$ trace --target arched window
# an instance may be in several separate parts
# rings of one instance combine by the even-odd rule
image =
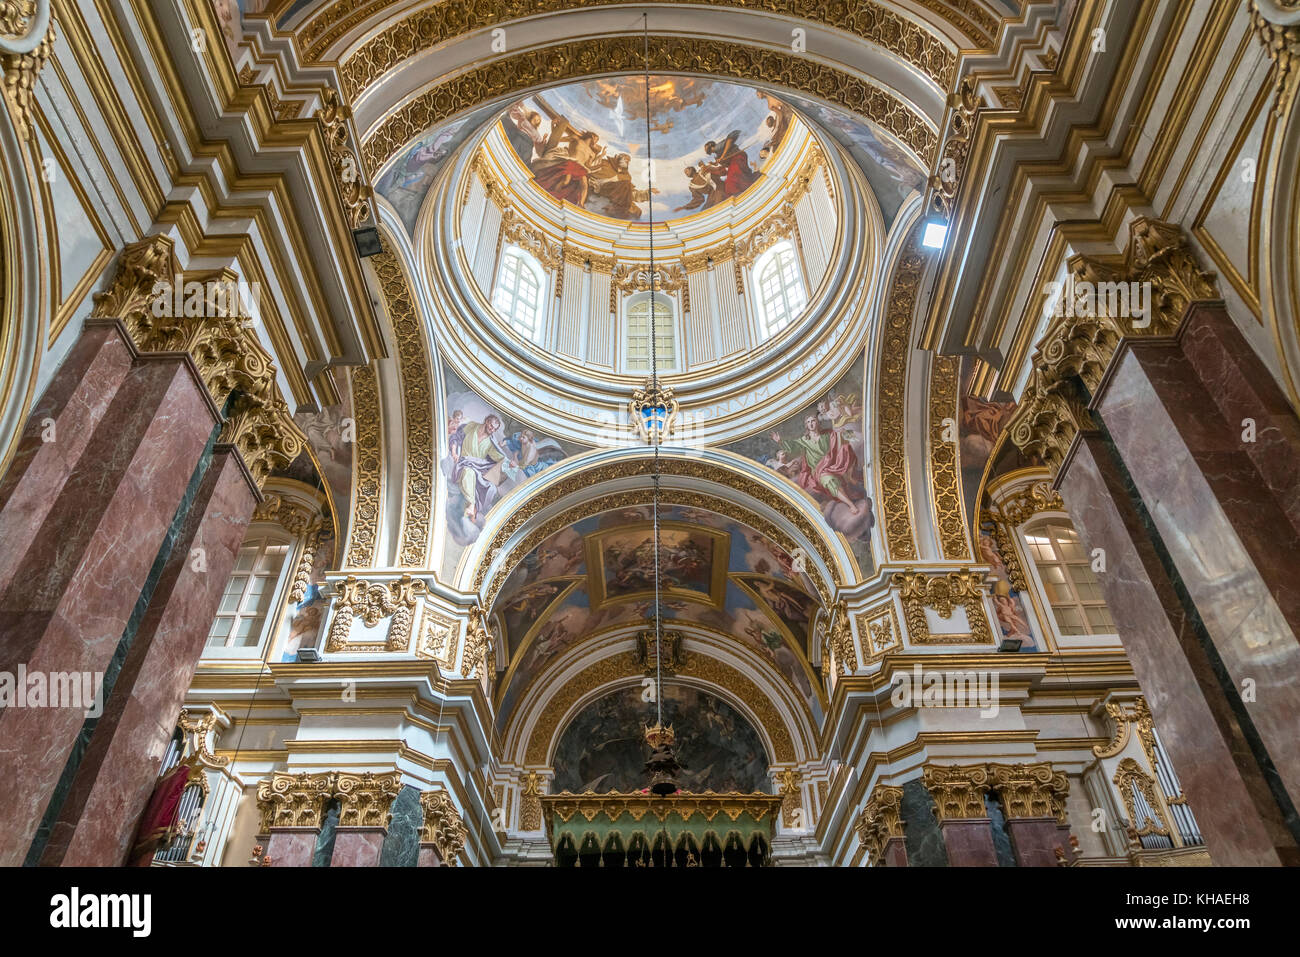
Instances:
[[[629,372],[651,372],[650,354],[651,298],[647,293],[631,299],[627,308],[627,344],[626,367]],[[674,311],[672,300],[662,293],[657,292],[653,299],[656,348],[656,364],[659,372],[676,369],[676,343],[674,325]]]
[[[1063,519],[1044,519],[1025,529],[1025,538],[1059,631],[1061,635],[1115,634],[1114,624],[1104,600],[1097,578],[1092,570],[1090,557],[1084,549],[1076,530]]]
[[[542,312],[542,290],[544,277],[541,268],[533,258],[516,247],[508,247],[503,256],[493,297],[493,306],[513,329],[531,342],[537,341],[540,331]]]
[[[247,657],[256,654],[265,637],[268,616],[276,606],[276,597],[281,590],[287,560],[295,547],[288,538],[268,533],[247,538],[241,547],[210,630],[207,646],[209,652],[221,656]]]
[[[776,245],[759,258],[755,270],[765,337],[772,337],[788,326],[803,310],[807,303],[807,296],[793,244],[787,241]]]

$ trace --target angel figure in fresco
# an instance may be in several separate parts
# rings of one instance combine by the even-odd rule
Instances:
[[[843,438],[841,432],[832,428],[822,430],[818,414],[809,414],[804,419],[805,432],[794,440],[783,440],[779,432],[773,431],[770,436],[784,455],[783,471],[818,500],[829,498],[846,505],[854,515],[860,514],[865,502],[854,502],[847,493],[849,489],[861,488],[861,483],[858,459],[852,448]]]
[[[512,458],[500,444],[497,435],[501,429],[501,419],[494,414],[490,414],[481,422],[464,422],[451,437],[451,481],[458,485],[467,503],[464,515],[472,522],[477,522],[479,516],[485,514],[497,497],[499,483],[492,480],[491,473],[504,463],[514,466]]]
[[[514,477],[521,481],[538,473],[558,461],[564,458],[564,450],[555,439],[545,438],[539,440],[532,429],[523,429],[513,433],[505,442],[505,448],[512,456],[517,473]]]
[[[704,153],[711,158],[700,167],[706,172],[716,177],[722,182],[721,200],[740,195],[757,180],[757,174],[751,169],[747,153],[737,145],[741,136],[741,130],[733,130],[727,134],[726,138],[720,143],[711,140],[704,144]]]

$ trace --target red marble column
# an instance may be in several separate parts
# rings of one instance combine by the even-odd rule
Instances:
[[[155,353],[135,360],[61,484],[48,485],[49,505],[14,566],[19,569],[0,593],[0,670],[16,673],[20,664],[30,672],[105,672],[115,654],[204,448],[220,418],[189,357]],[[22,863],[87,716],[83,708],[7,708],[0,712],[0,806],[5,808],[6,827],[0,829],[0,865]],[[32,457],[47,464],[53,477],[59,474],[52,457]],[[17,509],[23,497],[14,495],[8,505]]]
[[[1273,770],[1293,809],[1300,803],[1300,639],[1300,448],[1300,425],[1263,365],[1254,358],[1220,305],[1202,303],[1189,310],[1176,340],[1133,341],[1122,345],[1092,401],[1180,584],[1196,611],[1203,641],[1247,735],[1255,739],[1256,759]],[[1254,698],[1241,690],[1252,685]]]
[[[32,409],[13,459],[0,484],[0,540],[6,544],[0,551],[0,594],[7,589],[15,576],[25,574],[21,561],[50,513],[56,498],[52,491],[64,487],[138,354],[120,322],[109,320],[89,320],[40,399]]]
[[[1007,820],[1007,828],[1017,865],[1024,867],[1057,867],[1056,847],[1060,847],[1069,857],[1070,851],[1068,840],[1062,845],[1062,832],[1055,817],[1047,818],[1012,818]]]
[[[272,867],[310,867],[315,849],[320,833],[320,828],[306,827],[272,828],[265,846],[265,856],[270,856]]]
[[[905,842],[902,836],[888,838],[885,844],[881,856],[880,866],[891,867],[908,867],[908,862]]]
[[[1105,438],[1093,431],[1080,433],[1058,474],[1057,485],[1086,549],[1105,548],[1106,572],[1099,577],[1102,590],[1154,717],[1155,724],[1181,780],[1213,860],[1220,865],[1275,865],[1295,861],[1296,847],[1203,646],[1126,484],[1127,479]]]
[[[420,845],[417,863],[417,867],[437,867],[444,866],[441,856],[435,844],[422,842]]]
[[[159,762],[192,679],[212,621],[259,495],[236,450],[225,445],[216,447],[124,663],[57,820],[40,863],[45,865],[100,866],[123,864],[133,831],[153,788]],[[202,561],[196,561],[196,550],[200,548]]]
[[[949,866],[980,866],[997,867],[998,863],[993,841],[991,821],[987,818],[967,818],[941,821],[939,825],[947,853]]]
[[[378,866],[387,830],[379,827],[352,827],[338,826],[334,846],[330,867],[369,867]]]

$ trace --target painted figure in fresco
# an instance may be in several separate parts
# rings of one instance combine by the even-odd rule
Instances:
[[[552,120],[550,132],[542,155],[531,166],[537,184],[558,199],[582,207],[586,206],[590,186],[589,179],[591,170],[603,154],[597,134],[591,131],[578,131],[562,116]]]
[[[489,472],[505,461],[514,464],[496,437],[501,428],[500,418],[492,413],[482,423],[470,422],[462,424],[451,439],[451,455],[453,462],[451,480],[458,484],[467,502],[465,513],[472,523],[490,508],[498,493],[497,484],[489,478]]]
[[[963,395],[960,407],[960,425],[963,468],[977,466],[982,469],[993,449],[1002,431],[1017,407],[1014,401],[991,401],[969,395]]]
[[[508,117],[518,130],[526,137],[533,147],[531,155],[527,159],[529,165],[540,159],[546,149],[548,138],[547,134],[542,130],[542,116],[536,111],[525,111],[521,104],[516,104],[508,110]]]
[[[679,212],[708,207],[715,204],[718,200],[713,197],[721,193],[720,185],[717,180],[698,166],[689,166],[684,169],[692,199],[688,203],[675,208],[673,212]]]
[[[996,542],[989,534],[981,532],[978,547],[981,559],[992,567],[988,576],[992,584],[993,602],[1002,636],[1021,639],[1021,650],[1033,650],[1036,646],[1030,630],[1022,598],[1018,592],[1012,588],[1008,572]]]
[[[639,189],[634,186],[630,171],[630,154],[621,153],[597,166],[590,176],[591,192],[602,197],[607,205],[606,213],[617,218],[638,219],[644,214],[638,203],[647,202],[653,194],[660,193],[657,188]]]
[[[532,429],[523,429],[513,433],[505,442],[505,448],[511,455],[517,473],[514,477],[519,481],[532,476],[564,458],[564,450],[555,440],[547,438],[539,439]]]
[[[701,168],[706,172],[718,178],[722,184],[721,196],[713,201],[716,202],[739,195],[755,182],[757,174],[751,169],[747,153],[737,145],[741,135],[741,130],[732,130],[720,144],[712,140],[704,143],[704,151],[710,158]]]
[[[828,497],[847,505],[854,515],[860,513],[864,503],[853,501],[847,494],[847,488],[861,487],[859,464],[853,449],[843,440],[841,432],[833,428],[822,430],[818,415],[810,414],[804,419],[805,433],[793,440],[783,440],[779,432],[773,431],[770,438],[781,448],[777,459],[782,462],[781,471],[790,476],[803,488],[819,500]]]

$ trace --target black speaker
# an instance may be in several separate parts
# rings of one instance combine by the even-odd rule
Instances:
[[[364,226],[353,230],[354,242],[360,257],[364,258],[376,255],[383,251],[377,226]]]

